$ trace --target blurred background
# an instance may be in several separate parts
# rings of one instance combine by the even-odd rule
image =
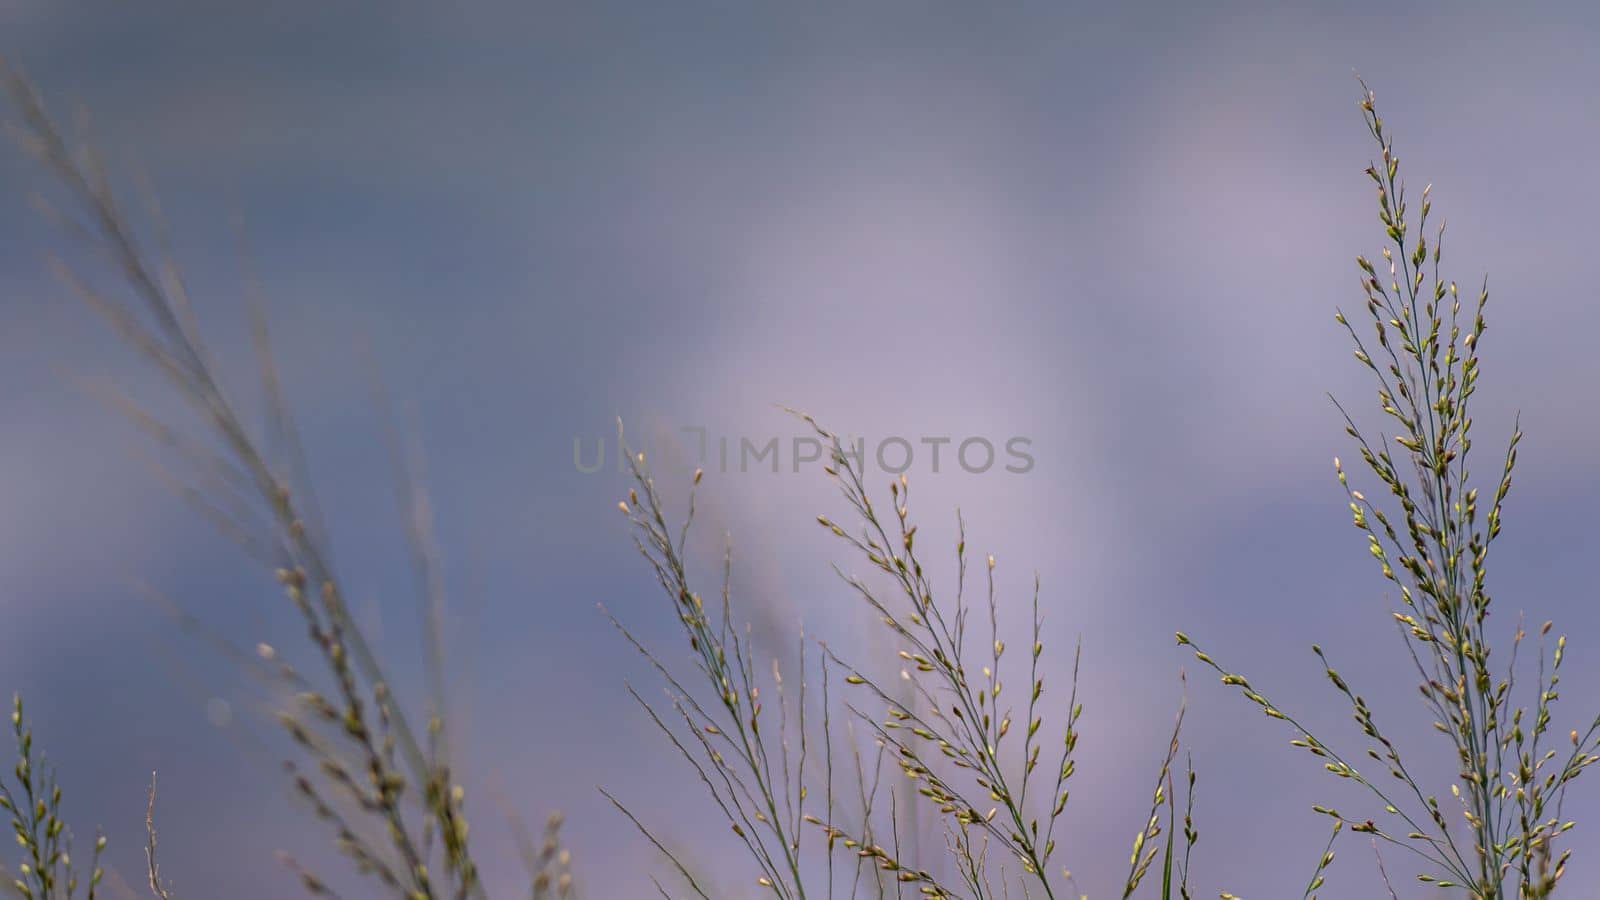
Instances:
[[[1350,524],[1331,458],[1354,457],[1328,391],[1377,429],[1373,393],[1332,314],[1362,308],[1354,256],[1378,253],[1380,238],[1356,70],[1374,87],[1414,194],[1431,181],[1448,277],[1492,289],[1477,416],[1478,474],[1493,478],[1516,411],[1527,435],[1491,582],[1504,634],[1521,612],[1571,635],[1559,730],[1586,725],[1600,673],[1600,620],[1591,589],[1600,480],[1595,229],[1600,17],[1586,5],[1294,5],[842,4],[212,3],[7,0],[2,49],[25,66],[59,114],[87,107],[93,135],[123,172],[149,169],[214,347],[248,407],[259,411],[241,287],[251,266],[262,275],[283,369],[352,601],[407,698],[422,700],[418,619],[383,423],[371,404],[369,369],[380,371],[424,447],[449,590],[448,663],[480,864],[508,897],[519,871],[505,816],[565,810],[576,868],[590,898],[643,896],[664,864],[595,790],[601,784],[676,837],[728,896],[756,896],[752,870],[694,779],[625,693],[658,685],[596,607],[602,602],[673,661],[686,661],[670,616],[616,509],[615,418],[622,417],[666,484],[706,467],[698,547],[711,559],[732,534],[736,599],[771,635],[812,634],[866,654],[871,623],[827,565],[860,568],[812,519],[845,510],[816,466],[793,467],[793,405],[840,433],[910,441],[917,510],[945,547],[959,506],[973,551],[997,555],[1004,628],[1022,628],[1034,572],[1041,577],[1050,683],[1064,686],[1074,642],[1084,640],[1082,751],[1060,858],[1094,897],[1115,891],[1190,670],[1188,736],[1199,773],[1197,893],[1284,898],[1302,891],[1326,833],[1311,803],[1370,808],[1172,644],[1180,628],[1311,724],[1360,746],[1307,648],[1319,641],[1400,739],[1443,760],[1388,622],[1389,594]],[[370,896],[325,849],[328,835],[289,799],[271,733],[236,666],[145,599],[134,580],[159,590],[229,641],[297,652],[304,633],[276,586],[143,466],[138,434],[74,388],[69,375],[115,381],[157,409],[173,409],[169,389],[45,272],[43,257],[75,250],[27,207],[41,170],[8,148],[0,175],[0,687],[22,691],[79,833],[103,824],[118,873],[138,885],[148,775],[159,770],[162,867],[181,897],[279,898],[298,894],[275,850],[310,861],[348,896]],[[1579,784],[1570,885],[1599,878],[1600,784]],[[1369,898],[1381,891],[1369,845],[1343,841],[1328,896]],[[955,445],[972,436],[997,445],[997,465],[976,475],[951,463]],[[781,460],[739,467],[739,443],[776,440]],[[1027,438],[1031,469],[1005,472],[1010,438]],[[1411,859],[1387,853],[1399,890],[1413,889]],[[952,437],[934,473],[927,438]],[[250,260],[228,225],[242,215]]]

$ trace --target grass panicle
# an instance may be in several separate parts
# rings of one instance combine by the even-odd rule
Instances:
[[[13,833],[22,855],[9,884],[15,895],[30,900],[75,900],[79,895],[80,877],[73,858],[71,833],[62,815],[63,792],[46,760],[35,750],[32,730],[25,721],[22,698],[15,696],[11,720],[18,760],[12,770],[14,784],[0,776],[0,809],[10,816]],[[100,861],[108,841],[97,833],[91,853],[89,874],[83,897],[94,900],[106,875]]]
[[[1457,776],[1444,803],[1422,785],[1407,757],[1380,726],[1368,702],[1315,645],[1312,649],[1330,684],[1350,708],[1366,743],[1362,760],[1325,742],[1180,632],[1178,640],[1269,716],[1287,723],[1297,732],[1292,744],[1317,758],[1329,773],[1365,787],[1379,809],[1371,819],[1319,806],[1317,811],[1385,845],[1402,848],[1421,862],[1420,881],[1462,891],[1479,900],[1532,900],[1549,896],[1564,873],[1570,850],[1555,851],[1556,840],[1574,826],[1559,814],[1567,788],[1600,754],[1600,718],[1565,735],[1552,730],[1566,639],[1550,639],[1551,623],[1540,626],[1532,705],[1519,700],[1519,654],[1527,634],[1521,625],[1499,637],[1490,629],[1489,551],[1500,531],[1522,432],[1514,428],[1484,496],[1467,465],[1474,438],[1470,402],[1478,386],[1488,282],[1470,303],[1440,271],[1444,226],[1429,234],[1431,185],[1411,207],[1392,138],[1364,82],[1361,109],[1380,156],[1365,171],[1376,189],[1379,218],[1388,241],[1378,262],[1356,258],[1369,326],[1360,328],[1341,311],[1336,317],[1354,344],[1354,357],[1377,381],[1379,407],[1395,432],[1373,439],[1338,405],[1358,454],[1382,488],[1373,497],[1354,487],[1342,461],[1334,460],[1337,481],[1347,496],[1350,514],[1383,578],[1397,587],[1400,603],[1392,618],[1418,677],[1420,697],[1437,730],[1450,741]],[[1490,662],[1495,647],[1510,647],[1504,665]]]
[[[864,883],[884,896],[883,880],[862,882],[862,862],[899,886],[931,898],[1001,898],[1015,889],[1051,899],[1076,889],[1067,873],[1050,868],[1057,849],[1056,826],[1067,808],[1083,706],[1077,699],[1077,661],[1059,732],[1046,729],[1046,685],[1039,666],[1045,650],[1038,580],[1034,585],[1026,687],[1019,707],[1003,689],[1007,646],[1001,635],[994,557],[986,559],[982,605],[968,600],[969,562],[963,527],[955,552],[954,596],[939,597],[922,562],[910,509],[910,481],[902,477],[890,485],[887,515],[870,499],[860,471],[832,434],[802,417],[835,452],[825,472],[837,483],[855,521],[849,528],[824,515],[817,521],[890,581],[889,592],[836,570],[895,640],[899,680],[885,685],[820,642],[823,729],[814,741],[806,731],[807,689],[803,661],[795,697],[786,696],[783,675],[774,663],[770,679],[759,678],[755,647],[731,597],[731,553],[724,553],[720,602],[709,602],[691,585],[686,546],[695,509],[692,489],[684,522],[672,526],[643,453],[628,453],[633,486],[619,507],[634,526],[636,544],[675,610],[699,676],[691,686],[618,622],[623,634],[665,680],[670,712],[661,712],[636,692],[632,693],[694,772],[756,867],[755,885],[780,898],[855,896]],[[1193,824],[1193,769],[1184,781],[1189,797],[1179,832],[1173,773],[1184,714],[1180,710],[1133,847],[1121,897],[1132,898],[1160,859],[1161,897],[1189,897],[1189,858],[1199,835]],[[882,818],[878,776],[885,760],[900,770],[916,793],[910,802],[937,815],[946,834],[941,859],[910,858],[899,831],[900,791],[887,790],[890,814]],[[872,767],[862,768],[860,747],[852,740],[861,813],[843,803],[835,782],[837,729],[832,724],[832,674],[837,671],[858,698],[841,704],[877,753]],[[689,891],[703,899],[711,896],[685,863],[623,804],[611,799],[668,857]],[[821,807],[806,811],[818,773],[806,766],[820,740],[823,759]],[[823,837],[820,849],[804,838],[809,826]],[[843,853],[856,866],[841,872],[834,857]],[[763,705],[763,686],[776,692],[774,707]]]

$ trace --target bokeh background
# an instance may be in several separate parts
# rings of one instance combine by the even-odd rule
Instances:
[[[1260,897],[1299,896],[1325,835],[1310,803],[1361,804],[1250,706],[1195,670],[1171,639],[1180,627],[1328,733],[1355,736],[1307,648],[1319,640],[1396,733],[1439,754],[1385,612],[1392,602],[1349,522],[1330,458],[1351,453],[1327,391],[1365,412],[1374,398],[1331,315],[1361,308],[1353,258],[1380,246],[1355,70],[1373,84],[1415,192],[1431,181],[1451,278],[1492,287],[1478,425],[1481,474],[1491,475],[1517,409],[1527,435],[1493,579],[1505,632],[1521,610],[1572,635],[1561,728],[1578,726],[1600,683],[1600,621],[1591,587],[1600,486],[1595,228],[1600,18],[1586,5],[1420,4],[922,4],[145,3],[6,1],[0,36],[61,112],[81,101],[115,162],[147,166],[162,195],[217,351],[247,399],[252,366],[240,299],[243,267],[228,221],[242,214],[322,500],[359,613],[416,698],[417,616],[381,421],[370,404],[368,359],[409,409],[425,452],[452,597],[446,637],[480,855],[492,884],[509,889],[518,874],[504,816],[562,810],[588,897],[642,897],[662,863],[595,791],[602,784],[687,845],[728,896],[756,896],[750,869],[705,799],[624,692],[655,684],[595,607],[602,602],[675,659],[671,620],[615,509],[622,478],[575,468],[572,443],[611,440],[620,414],[670,481],[695,468],[693,426],[736,443],[804,433],[775,403],[801,407],[851,435],[1030,437],[1037,465],[1025,475],[912,465],[919,507],[935,533],[962,507],[974,549],[999,556],[1002,596],[1018,625],[1034,571],[1042,578],[1055,685],[1082,637],[1085,736],[1062,858],[1095,897],[1115,891],[1189,669],[1189,738],[1200,777],[1197,888]],[[274,850],[316,862],[350,896],[369,896],[323,849],[327,836],[292,803],[239,669],[143,599],[130,579],[150,583],[233,642],[296,648],[302,635],[276,588],[142,466],[135,432],[74,389],[67,374],[112,380],[164,410],[167,391],[44,271],[42,256],[74,251],[26,207],[40,172],[9,150],[0,172],[0,686],[24,692],[80,833],[102,823],[119,874],[137,885],[147,779],[159,770],[162,866],[182,897],[286,898],[298,890]],[[799,628],[866,653],[866,621],[827,563],[859,568],[811,520],[841,505],[815,468],[793,473],[786,445],[779,474],[707,465],[701,547],[733,534],[739,600],[776,635]],[[1580,786],[1571,883],[1593,883],[1600,785]],[[1370,846],[1345,839],[1328,896],[1379,894]],[[1401,892],[1412,890],[1409,859],[1386,856]]]

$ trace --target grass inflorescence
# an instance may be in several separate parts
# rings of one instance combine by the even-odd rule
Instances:
[[[852,518],[844,525],[825,515],[816,520],[891,585],[881,591],[863,578],[838,573],[896,643],[898,682],[885,684],[819,642],[822,728],[813,740],[807,729],[806,643],[800,646],[801,671],[792,697],[776,661],[765,680],[750,633],[741,623],[731,591],[732,552],[725,554],[720,598],[710,603],[692,585],[686,549],[695,510],[692,490],[684,521],[673,527],[642,452],[629,455],[633,487],[619,507],[634,525],[637,545],[676,612],[699,676],[690,682],[623,628],[627,640],[650,660],[668,688],[668,715],[634,694],[696,776],[753,862],[756,887],[786,900],[883,888],[884,879],[933,898],[999,898],[1016,891],[1051,898],[1078,895],[1070,875],[1056,861],[1056,826],[1067,810],[1084,707],[1077,697],[1077,650],[1059,727],[1046,728],[1048,698],[1040,663],[1046,651],[1038,579],[1032,594],[1030,643],[1020,664],[1026,679],[1020,701],[1005,692],[1002,670],[1013,671],[1000,625],[994,557],[983,560],[982,600],[972,601],[964,523],[954,550],[954,589],[938,591],[925,564],[910,506],[911,485],[903,475],[888,486],[887,508],[873,502],[860,470],[833,435],[808,416],[803,418],[834,451],[826,473],[838,486]],[[1135,837],[1120,897],[1132,898],[1160,860],[1159,897],[1189,897],[1189,859],[1197,838],[1192,805],[1196,773],[1174,778],[1182,721],[1180,710]],[[868,737],[869,773],[836,783],[835,760],[849,752],[860,769],[863,749],[831,726],[834,672],[855,695],[841,709]],[[931,811],[943,827],[944,841],[930,859],[912,858],[900,838],[901,803]],[[689,891],[708,900],[710,895],[688,866],[622,804],[612,799],[669,859]],[[886,790],[891,808],[885,816],[876,778],[885,763],[899,770],[913,791]],[[1179,827],[1178,781],[1189,795]],[[763,701],[763,686],[776,696],[771,708]]]
[[[80,870],[75,867],[72,849],[72,835],[62,816],[63,791],[56,781],[54,770],[35,750],[32,731],[25,721],[22,698],[16,696],[10,717],[18,759],[13,769],[14,785],[0,776],[0,809],[10,815],[14,836],[23,856],[14,873],[5,873],[15,894],[28,900],[72,900],[79,896]],[[97,834],[92,846],[89,871],[82,896],[94,900],[105,876],[100,861],[107,842],[103,835]]]
[[[717,590],[702,590],[688,560],[695,491],[680,521],[669,513],[642,453],[625,452],[633,485],[620,505],[686,644],[685,664],[648,646],[614,618],[627,643],[647,660],[666,691],[664,704],[628,688],[725,821],[743,860],[741,891],[788,900],[915,896],[969,900],[1080,897],[1058,829],[1070,805],[1085,706],[1077,689],[1082,643],[1073,652],[1069,684],[1047,684],[1045,615],[1035,576],[1021,651],[1007,647],[993,555],[973,564],[962,518],[941,576],[911,512],[912,483],[902,475],[876,495],[834,433],[801,416],[833,453],[825,471],[844,499],[844,514],[816,519],[871,576],[837,573],[892,647],[892,655],[858,666],[825,639],[795,635],[792,672],[756,639],[733,591],[730,540]],[[1443,803],[1319,645],[1312,651],[1365,739],[1360,754],[1336,748],[1181,632],[1177,639],[1229,686],[1294,731],[1293,745],[1372,796],[1372,816],[1315,807],[1333,823],[1301,897],[1320,896],[1341,834],[1356,832],[1421,859],[1420,881],[1479,900],[1538,900],[1554,893],[1572,852],[1555,844],[1574,825],[1560,814],[1568,787],[1600,757],[1600,719],[1563,735],[1552,723],[1567,643],[1540,626],[1531,706],[1518,700],[1522,627],[1501,638],[1489,629],[1488,556],[1500,530],[1521,434],[1515,429],[1483,498],[1468,468],[1487,288],[1470,303],[1440,273],[1443,227],[1428,235],[1432,190],[1424,189],[1414,219],[1391,136],[1367,90],[1360,106],[1380,156],[1369,168],[1387,241],[1379,262],[1357,257],[1369,329],[1338,313],[1396,434],[1371,438],[1341,406],[1347,431],[1384,499],[1366,495],[1336,458],[1336,476],[1379,572],[1400,591],[1393,617],[1436,729],[1449,740],[1456,779]],[[270,573],[315,652],[315,672],[297,670],[268,645],[236,655],[287,699],[276,715],[296,754],[284,764],[292,787],[368,887],[402,900],[487,900],[446,715],[441,622],[445,607],[426,494],[412,456],[397,454],[406,531],[426,627],[420,662],[430,696],[416,720],[393,694],[383,665],[351,615],[280,381],[261,304],[250,305],[268,428],[259,434],[233,402],[202,335],[157,204],[146,203],[157,240],[142,240],[94,147],[67,136],[20,73],[0,63],[21,121],[13,134],[53,178],[58,198],[37,197],[38,209],[114,277],[116,290],[100,289],[86,266],[53,259],[54,273],[157,371],[200,423],[188,429],[163,420],[128,396],[106,397],[186,468],[169,476],[184,497]],[[1113,893],[1190,899],[1198,777],[1182,742],[1186,701],[1162,746],[1150,748],[1156,772],[1147,793],[1131,800],[1132,850]],[[37,754],[18,699],[12,715],[18,762],[0,789],[21,853],[11,887],[28,900],[72,900],[81,886],[54,776]],[[578,893],[558,814],[536,842],[516,825],[527,877],[522,896],[564,900]],[[671,863],[656,890],[718,900],[727,895],[617,796],[602,793]],[[154,781],[145,820],[148,891],[165,900],[176,895],[157,864]],[[285,857],[307,894],[338,897],[331,881]],[[104,837],[96,837],[83,887],[91,900],[102,886]],[[1491,664],[1493,648],[1510,646],[1505,665]],[[940,840],[921,839],[931,821]]]
[[[1437,731],[1449,738],[1457,778],[1444,802],[1422,785],[1413,762],[1380,726],[1369,703],[1316,645],[1312,650],[1334,689],[1349,706],[1366,743],[1363,760],[1335,748],[1180,633],[1177,639],[1268,715],[1295,729],[1293,745],[1320,760],[1327,772],[1365,787],[1379,808],[1371,819],[1320,806],[1316,810],[1355,831],[1415,854],[1426,866],[1417,879],[1485,900],[1533,900],[1551,895],[1562,876],[1571,850],[1555,851],[1555,841],[1574,826],[1559,814],[1567,789],[1588,766],[1600,760],[1600,719],[1563,735],[1553,729],[1552,707],[1558,696],[1566,638],[1550,639],[1552,623],[1540,625],[1531,705],[1519,705],[1519,655],[1527,633],[1521,625],[1497,637],[1489,627],[1488,558],[1501,528],[1522,432],[1515,427],[1483,496],[1467,465],[1474,438],[1470,402],[1478,384],[1488,282],[1466,303],[1457,284],[1440,275],[1444,226],[1428,234],[1432,187],[1422,190],[1419,208],[1410,206],[1393,139],[1363,82],[1361,109],[1380,156],[1365,171],[1375,187],[1386,239],[1380,262],[1356,258],[1370,329],[1360,328],[1341,311],[1336,316],[1354,344],[1354,358],[1377,380],[1379,408],[1398,431],[1376,441],[1338,406],[1362,461],[1382,487],[1377,497],[1355,488],[1341,460],[1334,459],[1337,480],[1347,497],[1350,513],[1384,579],[1397,586],[1401,605],[1391,615],[1419,679],[1419,695]],[[1493,650],[1509,646],[1504,665],[1491,664]]]

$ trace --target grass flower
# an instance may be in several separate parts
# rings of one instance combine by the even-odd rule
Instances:
[[[14,697],[11,719],[17,754],[13,785],[0,776],[0,809],[9,814],[14,835],[23,857],[10,880],[10,886],[18,896],[32,900],[72,900],[79,896],[80,869],[75,868],[72,850],[72,836],[62,816],[63,794],[52,769],[35,751],[32,731],[25,721],[22,698]],[[99,861],[107,843],[103,836],[97,835],[92,847],[88,879],[83,896],[94,900],[105,876]]]
[[[1018,669],[1026,679],[1020,698],[1005,692],[1002,671],[1014,671],[1001,634],[993,555],[982,566],[983,600],[969,600],[970,560],[963,527],[954,551],[954,589],[937,591],[917,539],[909,480],[902,476],[890,483],[886,506],[873,503],[860,471],[832,434],[802,415],[833,455],[826,472],[839,488],[852,517],[845,525],[823,515],[816,521],[883,576],[891,587],[881,592],[862,578],[840,575],[896,643],[899,681],[885,685],[820,643],[822,730],[814,741],[807,732],[806,644],[801,644],[798,691],[791,698],[775,662],[766,680],[731,594],[732,551],[725,555],[720,599],[710,603],[692,584],[685,555],[694,512],[693,491],[683,523],[673,528],[643,454],[629,455],[634,486],[620,508],[635,527],[636,544],[678,617],[697,677],[680,676],[618,622],[626,639],[651,662],[668,687],[667,713],[633,693],[724,815],[755,868],[755,885],[768,895],[795,900],[884,888],[885,881],[933,898],[1001,898],[1012,891],[1050,898],[1078,895],[1069,875],[1052,865],[1058,847],[1055,830],[1068,805],[1083,706],[1077,696],[1076,669],[1055,729],[1046,728],[1048,700],[1040,665],[1045,649],[1037,579],[1033,589],[1030,645]],[[1180,832],[1174,772],[1183,717],[1180,711],[1136,835],[1120,897],[1133,898],[1160,860],[1160,898],[1189,897],[1189,855],[1199,837],[1191,816],[1196,776],[1191,768],[1182,780],[1187,795]],[[877,776],[887,760],[913,789],[907,802],[933,813],[944,829],[944,846],[928,859],[909,857],[898,828],[902,791],[889,790],[890,814],[882,815]],[[833,672],[858,699],[843,702],[843,710],[869,739],[874,765],[862,770],[860,746],[840,739],[832,723]],[[669,859],[689,891],[706,900],[712,896],[684,863],[620,801],[611,800]],[[835,759],[847,750],[855,757],[857,798],[848,817],[835,781]],[[763,686],[776,694],[772,707],[763,700]],[[812,763],[819,740],[822,772]],[[854,863],[840,868],[836,855]]]
[[[1316,645],[1312,649],[1334,691],[1349,706],[1366,745],[1360,756],[1324,740],[1180,632],[1178,641],[1264,712],[1294,729],[1293,746],[1314,756],[1330,774],[1365,787],[1377,807],[1370,818],[1319,806],[1317,811],[1384,844],[1406,850],[1423,863],[1420,881],[1463,891],[1477,900],[1537,900],[1553,893],[1571,851],[1556,852],[1555,841],[1574,826],[1559,814],[1567,789],[1600,755],[1600,717],[1564,736],[1552,727],[1566,642],[1548,622],[1537,629],[1538,646],[1531,705],[1519,705],[1519,654],[1527,634],[1521,625],[1498,637],[1491,628],[1486,564],[1499,533],[1522,433],[1515,428],[1483,494],[1468,465],[1474,439],[1470,402],[1478,384],[1488,291],[1485,283],[1471,303],[1440,271],[1444,226],[1428,234],[1432,186],[1411,206],[1392,137],[1363,82],[1361,109],[1380,156],[1365,171],[1374,186],[1386,240],[1379,262],[1357,257],[1367,325],[1359,328],[1341,310],[1336,317],[1352,339],[1356,361],[1375,378],[1380,409],[1396,433],[1375,439],[1338,406],[1363,463],[1380,486],[1373,497],[1356,488],[1340,459],[1333,464],[1351,516],[1383,578],[1398,588],[1400,604],[1391,617],[1417,675],[1420,698],[1438,731],[1450,740],[1457,778],[1443,802],[1420,783],[1410,758],[1383,730],[1365,698]],[[1495,647],[1509,648],[1504,665],[1490,662]]]

